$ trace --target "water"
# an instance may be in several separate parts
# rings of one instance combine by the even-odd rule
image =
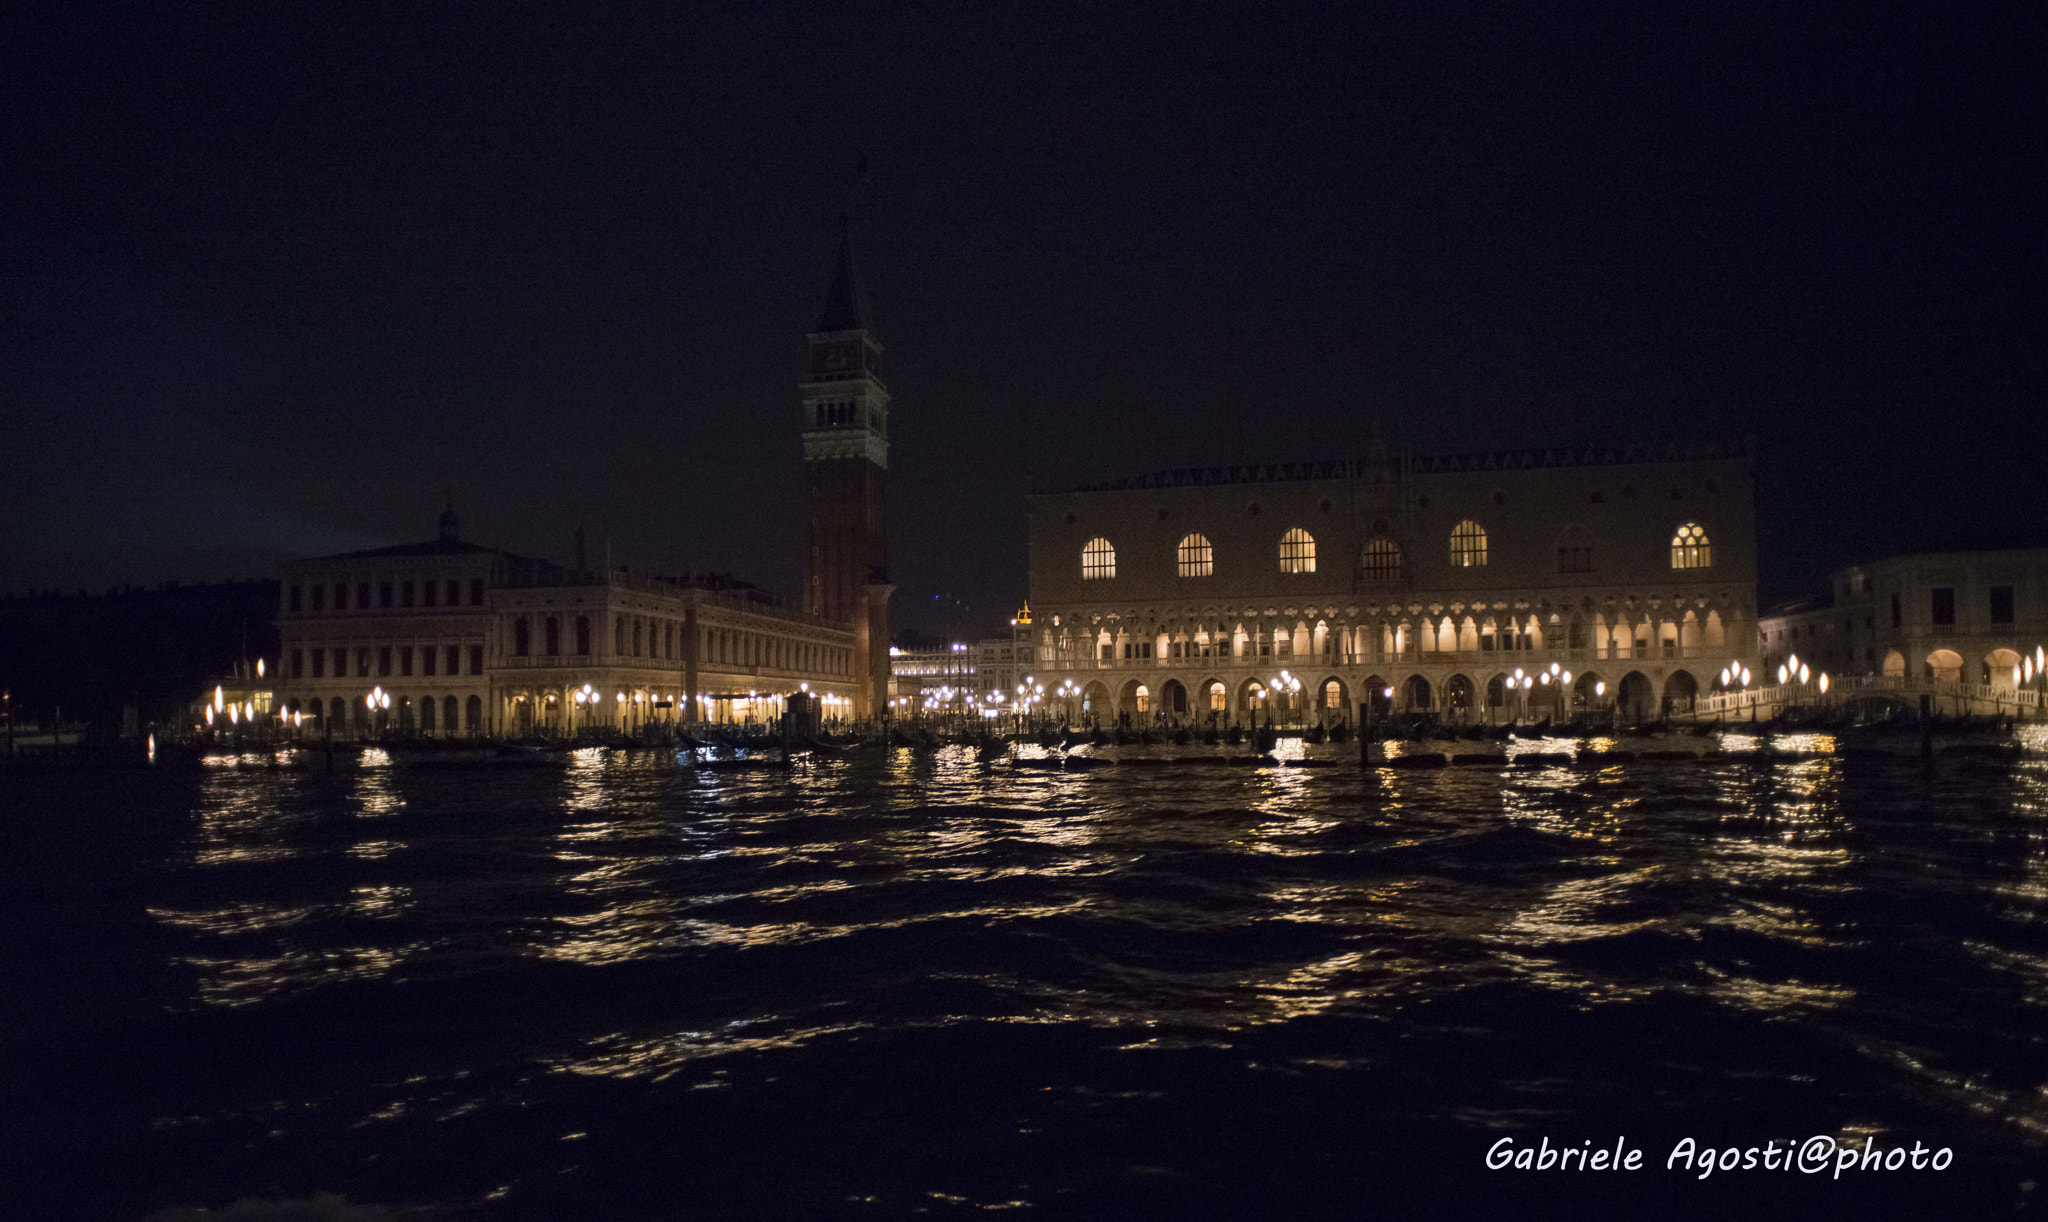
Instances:
[[[1824,754],[1790,762],[1638,762],[1600,770],[1463,768],[1361,776],[1350,747],[1282,745],[1332,768],[1105,768],[1086,775],[984,768],[955,748],[774,772],[696,773],[645,755],[581,753],[565,771],[409,770],[373,752],[330,773],[231,768],[0,772],[6,901],[1,1215],[134,1221],[164,1207],[335,1192],[436,1218],[1342,1218],[1489,1215],[1545,1205],[1580,1215],[2002,1217],[2037,1212],[2048,1127],[2048,756],[2007,760],[1834,757],[1821,739],[1779,743]],[[1953,1151],[1943,1172],[1667,1171],[1675,1143],[1748,1147],[1820,1135]],[[1644,1150],[1632,1173],[1488,1171],[1483,1158],[1498,1140]]]

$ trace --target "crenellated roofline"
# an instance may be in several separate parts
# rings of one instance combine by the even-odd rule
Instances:
[[[1049,496],[1085,493],[1368,478],[1381,471],[1392,477],[1500,471],[1746,459],[1753,457],[1753,445],[1746,439],[1625,447],[1603,446],[1534,448],[1428,456],[1390,456],[1384,461],[1366,458],[1174,469],[1062,488],[1033,487],[1029,496]]]

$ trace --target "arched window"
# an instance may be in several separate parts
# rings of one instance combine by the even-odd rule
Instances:
[[[470,695],[465,705],[465,729],[472,734],[479,733],[483,727],[483,706],[481,697],[476,695]]]
[[[530,630],[528,620],[524,617],[515,618],[513,650],[514,655],[523,657],[528,655],[530,651]]]
[[[1177,574],[1182,577],[1207,577],[1213,575],[1213,551],[1210,541],[1201,533],[1191,533],[1181,540],[1177,549]]]
[[[444,732],[449,735],[456,734],[458,727],[458,701],[454,694],[444,697],[443,706],[443,722]]]
[[[1371,580],[1397,580],[1401,574],[1401,551],[1398,544],[1389,538],[1379,537],[1369,542],[1364,553],[1363,561],[1364,575]]]
[[[1450,544],[1450,562],[1455,567],[1485,566],[1488,562],[1487,533],[1477,522],[1468,519],[1461,522],[1452,530]]]
[[[623,617],[615,617],[614,622],[615,631],[614,650],[614,656],[624,656],[626,649],[626,626]]]
[[[1709,539],[1703,527],[1696,523],[1687,523],[1678,527],[1671,543],[1671,567],[1675,569],[1711,568],[1711,555]]]
[[[1283,535],[1279,547],[1279,568],[1284,573],[1312,573],[1316,570],[1314,539],[1304,530],[1297,527],[1289,530]]]
[[[578,615],[575,624],[575,652],[579,655],[588,655],[590,651],[590,622],[588,616]]]
[[[548,616],[544,624],[544,653],[548,656],[555,656],[560,654],[560,626],[558,618],[554,616]]]
[[[1082,554],[1082,579],[1106,579],[1115,577],[1115,549],[1105,538],[1097,537],[1089,541],[1084,547]]]

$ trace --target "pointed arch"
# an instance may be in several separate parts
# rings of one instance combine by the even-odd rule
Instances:
[[[1701,569],[1711,567],[1712,560],[1710,542],[1705,528],[1696,522],[1686,522],[1677,527],[1671,542],[1671,569]]]

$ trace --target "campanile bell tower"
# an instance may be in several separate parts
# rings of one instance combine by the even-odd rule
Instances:
[[[802,432],[809,527],[801,603],[805,612],[849,625],[855,634],[856,717],[875,717],[886,709],[889,691],[890,595],[885,523],[889,396],[879,376],[882,348],[855,264],[849,228],[842,233],[836,264],[818,321],[808,338],[808,359],[802,383]]]

